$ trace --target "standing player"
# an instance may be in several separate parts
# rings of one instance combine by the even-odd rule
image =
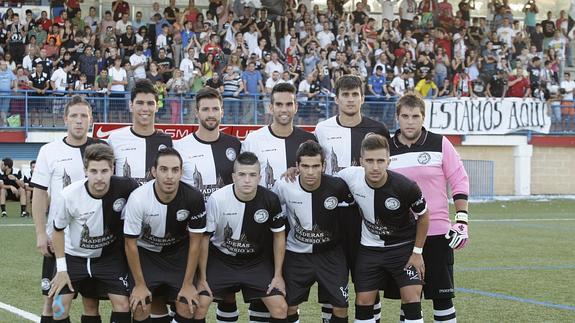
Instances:
[[[363,90],[363,83],[359,77],[351,75],[344,75],[337,80],[335,85],[336,101],[339,110],[338,115],[316,124],[315,134],[326,155],[326,165],[325,173],[329,175],[337,175],[339,171],[347,167],[359,165],[361,142],[368,133],[380,134],[389,140],[389,131],[385,125],[362,115],[361,108],[365,98]],[[361,221],[359,216],[347,215],[343,218],[345,228],[345,242],[344,246],[348,263],[353,279],[354,275],[354,261],[360,238]],[[325,305],[322,309],[324,319],[329,319],[331,309]],[[376,304],[376,320],[379,319],[381,304],[378,300]],[[352,207],[349,212],[357,212],[356,207]]]
[[[296,152],[300,144],[308,140],[316,140],[314,135],[293,125],[293,120],[298,108],[296,100],[296,88],[292,85],[288,83],[280,83],[273,87],[271,94],[271,103],[269,108],[273,118],[272,124],[250,133],[242,143],[242,151],[249,151],[255,154],[262,165],[261,174],[261,185],[269,189],[272,188],[276,180],[291,167],[295,167]]]
[[[61,194],[60,204],[54,217],[53,247],[56,258],[57,272],[53,280],[49,295],[55,298],[54,302],[55,322],[70,323],[69,312],[75,291],[81,283],[90,280],[96,280],[101,284],[100,291],[107,294],[112,304],[111,322],[124,323],[131,323],[129,300],[128,268],[122,246],[123,226],[122,211],[130,194],[138,185],[135,180],[113,176],[114,156],[111,148],[104,144],[93,144],[86,149],[84,163],[87,179],[77,181],[66,187]]]
[[[422,249],[425,242],[429,221],[425,200],[417,184],[400,174],[387,170],[389,162],[389,143],[383,136],[373,134],[366,137],[361,144],[361,167],[349,167],[339,172],[339,176],[346,181],[361,211],[361,243],[356,261],[355,278],[354,283],[356,294],[356,309],[355,316],[356,322],[374,322],[374,306],[382,282],[386,285],[393,281],[399,286],[402,303],[401,307],[405,314],[405,322],[423,322],[421,311],[421,292],[425,271],[422,253]]]
[[[296,152],[298,175],[295,182],[278,181],[275,189],[283,205],[291,228],[287,236],[286,253],[284,272],[286,287],[286,298],[288,305],[288,322],[299,322],[298,305],[307,300],[312,284],[317,281],[327,296],[327,300],[333,307],[333,313],[330,323],[347,322],[348,292],[348,272],[345,256],[341,242],[341,227],[336,214],[341,210],[337,206],[342,202],[353,203],[353,198],[346,184],[342,179],[322,174],[325,167],[325,158],[323,148],[316,142],[311,140],[302,144]]]
[[[284,298],[285,288],[282,272],[285,250],[285,221],[278,196],[266,188],[257,185],[260,181],[260,165],[255,153],[245,152],[239,155],[234,164],[233,183],[213,193],[207,201],[207,231],[211,236],[205,235],[202,245],[202,255],[199,285],[209,286],[215,299],[221,300],[232,291],[241,290],[246,301],[261,300],[270,312],[269,322],[287,322],[287,305]],[[205,317],[211,300],[202,296],[199,314]]]
[[[134,284],[130,299],[130,306],[134,315],[134,322],[147,322],[150,316],[151,308],[147,303],[165,299],[169,302],[175,302],[176,313],[174,318],[177,323],[189,322],[193,319],[194,303],[197,304],[197,293],[193,283],[195,276],[203,233],[206,229],[205,205],[202,194],[192,187],[180,181],[182,176],[182,160],[178,152],[172,148],[163,148],[157,152],[151,172],[155,179],[135,190],[130,197],[126,206],[124,230],[126,253]]]
[[[41,285],[44,298],[44,306],[42,312],[41,323],[47,323],[52,322],[52,298],[47,296],[50,288],[50,281],[55,271],[55,259],[53,255],[51,243],[51,236],[53,232],[53,219],[61,198],[61,191],[67,186],[74,182],[85,178],[83,162],[83,155],[86,147],[94,143],[102,142],[88,137],[87,133],[91,123],[92,111],[90,104],[81,96],[73,96],[64,109],[64,120],[67,126],[67,134],[65,138],[54,141],[43,146],[40,150],[30,185],[33,187],[32,208],[32,213],[35,224],[37,243],[37,247],[44,257],[42,268],[42,278]],[[98,300],[84,298],[84,314],[82,318],[82,323],[101,322],[98,312]],[[45,219],[48,214],[48,221]]]
[[[141,184],[151,180],[151,168],[155,159],[156,153],[160,148],[167,147],[172,147],[172,141],[169,135],[156,131],[155,126],[155,117],[157,110],[157,103],[158,97],[153,84],[147,79],[137,81],[134,88],[131,93],[130,110],[132,113],[132,126],[123,128],[110,134],[108,141],[109,145],[113,148],[116,160],[115,167],[115,174],[119,176],[130,177],[135,179]]]
[[[296,162],[296,151],[301,144],[308,140],[316,140],[314,135],[293,125],[293,119],[298,110],[296,95],[297,89],[290,83],[280,83],[273,87],[270,95],[271,99],[269,109],[272,116],[272,121],[271,125],[259,129],[248,134],[242,145],[242,151],[249,151],[256,155],[261,164],[261,185],[269,189],[273,188],[274,184],[286,170],[295,168]],[[250,321],[266,321],[269,315],[261,302],[250,303]],[[222,310],[231,309],[237,307],[227,299],[225,303],[221,303]]]
[[[441,135],[429,132],[423,126],[425,115],[425,102],[415,95],[406,95],[399,99],[397,103],[396,115],[400,127],[396,132],[391,143],[390,152],[392,157],[391,169],[406,176],[418,183],[427,200],[430,217],[430,223],[427,240],[423,255],[426,266],[426,282],[423,289],[426,299],[433,299],[434,317],[436,321],[447,322],[456,322],[456,315],[452,299],[454,295],[453,262],[453,249],[461,249],[468,243],[468,205],[469,183],[468,177],[458,154],[449,140]],[[449,214],[447,189],[449,185],[456,209],[455,219],[456,223],[452,226]]]
[[[232,183],[233,164],[241,148],[241,143],[237,138],[220,132],[219,126],[223,116],[223,102],[220,92],[210,87],[205,87],[196,93],[196,111],[199,122],[198,130],[194,133],[174,142],[174,148],[181,154],[183,161],[183,174],[182,181],[196,188],[202,192],[206,201],[211,193],[224,186]]]

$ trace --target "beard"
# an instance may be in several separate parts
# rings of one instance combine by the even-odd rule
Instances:
[[[204,128],[210,131],[212,131],[218,128],[221,122],[215,119],[205,119],[207,120],[201,120],[200,123]],[[214,124],[212,125],[208,124],[208,120],[210,121],[214,120]]]

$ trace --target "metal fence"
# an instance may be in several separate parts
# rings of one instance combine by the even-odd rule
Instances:
[[[469,180],[470,197],[481,199],[493,199],[494,195],[494,161],[480,160],[463,160],[463,164],[468,174]]]
[[[65,130],[63,115],[64,106],[70,99],[71,95],[54,92],[49,92],[44,95],[40,95],[33,91],[21,91],[17,93],[0,93],[0,129],[12,128],[21,129],[27,131],[39,128],[49,128],[57,130]],[[244,95],[239,97],[224,97],[224,116],[223,123],[232,124],[269,124],[272,119],[268,109],[270,102],[269,95]],[[114,92],[107,94],[92,92],[73,92],[84,96],[93,106],[94,122],[131,122],[131,117],[129,109],[129,92]],[[162,97],[158,102],[157,123],[196,123],[194,94],[188,94],[183,96],[172,96]],[[308,100],[304,97],[297,97],[299,108],[294,121],[295,125],[313,125],[336,114],[338,110],[333,97],[329,95],[322,95],[313,100]],[[387,125],[391,131],[397,128],[395,117],[395,104],[396,98],[366,96],[365,102],[362,108],[363,114]],[[575,134],[575,101],[556,101],[550,103],[549,111],[552,121],[551,134]]]

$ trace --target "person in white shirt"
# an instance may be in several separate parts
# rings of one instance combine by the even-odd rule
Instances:
[[[130,63],[134,72],[134,78],[137,79],[142,79],[146,78],[146,69],[147,59],[145,55],[143,53],[143,48],[141,45],[137,45],[136,48],[136,52],[130,56]]]
[[[559,69],[558,73],[559,77],[563,77],[563,71],[564,73],[567,42],[565,38],[562,34],[560,30],[556,30],[553,39],[548,43],[548,48],[554,48],[556,56],[559,63]]]
[[[564,72],[564,80],[560,84],[560,90],[563,95],[561,105],[561,129],[565,131],[572,130],[575,125],[574,115],[572,113],[575,108],[575,103],[573,102],[574,96],[575,85],[575,81],[571,80],[571,76],[569,72]]]
[[[195,68],[194,61],[196,59],[195,55],[195,51],[194,48],[190,47],[187,52],[187,53],[180,63],[179,69],[182,71],[182,74],[184,81],[188,83],[189,81],[193,76],[194,68]]]
[[[323,30],[318,33],[317,34],[317,39],[318,39],[320,44],[319,44],[321,48],[327,48],[334,40],[335,42],[335,35],[331,31],[329,27],[329,22],[324,22],[323,25]]]
[[[33,73],[34,69],[33,67],[33,63],[37,53],[36,51],[36,47],[30,47],[29,50],[28,55],[26,55],[23,59],[22,66],[29,74]]]
[[[132,22],[128,20],[129,16],[127,13],[124,13],[121,20],[118,20],[116,23],[116,34],[119,36],[125,33],[126,33],[127,26],[132,26]]]
[[[513,39],[515,36],[515,32],[511,26],[508,18],[504,18],[502,26],[500,26],[497,30],[497,36],[500,41],[507,44],[511,47],[513,44]]]
[[[112,81],[110,91],[110,114],[115,111],[117,116],[116,122],[123,122],[123,117],[126,112],[125,110],[124,95],[125,87],[128,83],[126,70],[122,66],[122,57],[117,56],[114,61],[114,66],[108,69],[108,73]],[[119,93],[113,93],[115,92],[121,92]]]
[[[406,80],[408,77],[408,71],[404,70],[402,74],[395,77],[390,84],[390,86],[392,91],[392,95],[397,96],[403,96],[405,93],[407,89],[406,84]]]
[[[244,34],[244,39],[248,47],[249,52],[252,53],[257,51],[259,46],[258,39],[261,35],[260,31],[259,31],[255,22],[252,22],[249,26],[249,31],[245,33]]]
[[[277,52],[272,52],[271,57],[271,61],[267,62],[266,65],[265,69],[265,73],[268,77],[272,75],[274,72],[283,73],[284,69],[284,68],[283,64],[279,61],[279,58]]]

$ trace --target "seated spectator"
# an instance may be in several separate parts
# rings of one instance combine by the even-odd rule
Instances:
[[[425,77],[418,82],[415,88],[415,91],[419,93],[422,97],[427,98],[432,98],[434,99],[438,97],[439,91],[437,86],[433,81],[433,77],[431,74],[427,74]]]

